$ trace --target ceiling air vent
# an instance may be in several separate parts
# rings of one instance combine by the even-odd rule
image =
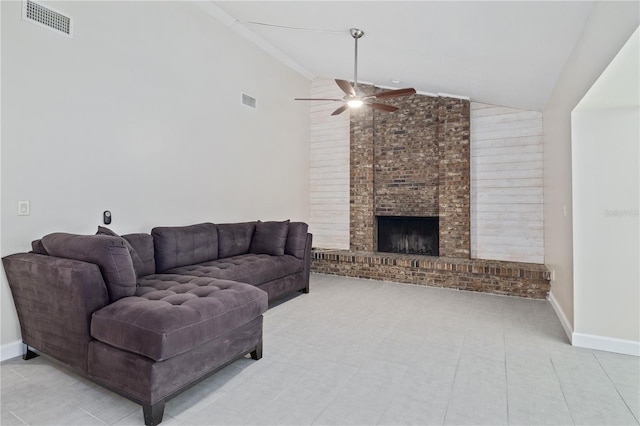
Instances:
[[[251,108],[256,109],[256,100],[255,98],[244,93],[242,93],[242,97],[241,100],[242,104]]]
[[[72,36],[72,22],[71,17],[65,15],[48,7],[46,7],[30,0],[23,1],[22,10],[22,15],[23,19],[37,25],[63,34],[70,37]]]

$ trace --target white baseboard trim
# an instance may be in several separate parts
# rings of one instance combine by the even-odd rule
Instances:
[[[0,362],[23,355],[23,345],[22,341],[16,341],[11,343],[5,344],[0,346]]]
[[[573,344],[573,328],[570,321],[569,321],[561,307],[559,305],[552,292],[550,292],[548,299],[551,305],[560,321],[563,328],[570,342]]]
[[[640,342],[587,334],[574,332],[570,322],[559,305],[552,292],[550,292],[548,299],[551,305],[559,319],[564,330],[573,346],[590,349],[600,350],[604,351],[636,356],[640,357]]]
[[[572,344],[577,347],[599,350],[640,357],[640,342],[601,336],[579,333],[573,333]]]

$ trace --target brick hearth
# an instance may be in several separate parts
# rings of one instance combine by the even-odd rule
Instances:
[[[315,249],[312,254],[312,272],[320,273],[438,287],[541,299],[546,298],[550,288],[549,273],[545,265],[489,260],[467,259],[379,253],[354,252],[343,250],[327,250]]]

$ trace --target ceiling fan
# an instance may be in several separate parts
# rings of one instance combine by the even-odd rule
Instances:
[[[390,105],[374,102],[374,100],[405,96],[411,95],[416,93],[415,89],[411,88],[407,88],[387,91],[371,95],[365,95],[359,89],[357,83],[358,45],[358,40],[365,34],[362,30],[355,28],[351,28],[350,33],[355,41],[354,81],[353,86],[347,80],[335,79],[335,81],[345,95],[342,99],[312,98],[295,98],[295,100],[316,101],[334,101],[345,103],[330,115],[338,115],[350,108],[358,108],[364,105],[369,106],[374,109],[392,112],[398,110],[398,108]]]

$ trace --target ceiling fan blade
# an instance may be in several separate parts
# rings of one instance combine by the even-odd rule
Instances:
[[[343,102],[343,99],[338,99],[320,98],[296,98],[294,100],[314,101],[336,101]]]
[[[400,89],[382,92],[374,95],[371,95],[378,99],[382,99],[395,97],[406,96],[411,95],[416,93],[416,90],[412,88],[403,88],[405,89]]]
[[[384,111],[393,112],[399,109],[399,108],[390,105],[379,103],[366,103],[367,106],[368,104],[371,108]]]
[[[349,82],[345,80],[335,79],[335,81],[344,93],[350,96],[356,96],[356,93],[353,87]]]
[[[343,112],[349,107],[347,106],[349,105],[345,104],[343,105],[337,109],[331,114],[332,116],[341,114]]]

